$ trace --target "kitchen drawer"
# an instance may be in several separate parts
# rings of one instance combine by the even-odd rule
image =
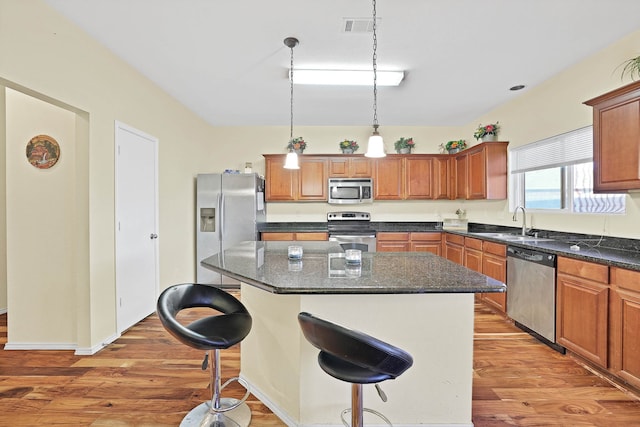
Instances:
[[[439,232],[412,232],[411,235],[411,240],[414,241],[441,241],[441,233]]]
[[[377,240],[382,241],[409,241],[410,239],[410,233],[408,232],[381,232],[377,234]]]
[[[483,244],[483,252],[489,253],[498,256],[502,257],[506,257],[506,245],[498,243],[488,241],[484,241]]]
[[[562,257],[558,257],[557,264],[557,269],[558,273],[562,273],[574,276],[585,278],[597,282],[605,284],[609,284],[609,270],[608,266],[579,260]]]
[[[482,251],[483,247],[483,241],[479,239],[467,237],[465,237],[464,242],[465,248],[469,248],[474,249],[481,251]]]
[[[618,288],[636,292],[640,292],[640,272],[623,269],[616,267],[611,267],[610,272],[610,283]]]
[[[463,246],[465,241],[465,237],[463,236],[449,233],[445,233],[445,242],[459,245]]]

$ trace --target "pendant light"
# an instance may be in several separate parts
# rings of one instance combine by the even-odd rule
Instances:
[[[377,103],[377,27],[376,0],[373,0],[373,57],[373,92],[374,96],[373,109],[374,113],[373,120],[373,132],[368,141],[367,150],[365,154],[366,157],[378,158],[385,157],[384,144],[382,136],[378,132]]]
[[[294,71],[293,64],[293,48],[298,45],[299,41],[293,37],[288,37],[284,39],[284,45],[290,48],[290,70],[289,74],[290,84],[290,139],[289,141],[293,140],[293,75]],[[286,157],[284,168],[287,169],[299,169],[298,158],[297,154],[293,148],[289,148],[289,151]]]

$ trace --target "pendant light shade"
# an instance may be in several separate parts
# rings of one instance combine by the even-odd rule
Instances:
[[[290,78],[290,141],[294,140],[293,139],[293,75],[294,71],[293,62],[293,48],[298,45],[299,41],[293,37],[288,37],[284,39],[284,43],[290,50],[290,70],[289,74]],[[286,157],[285,163],[283,167],[286,169],[299,169],[298,158],[297,154],[291,147]]]
[[[296,151],[291,151],[287,153],[287,154],[284,166],[285,169],[299,169],[298,158],[297,153],[294,152]]]
[[[377,131],[377,126],[375,126],[373,134],[369,138],[368,142],[367,151],[365,154],[366,157],[377,158],[385,157],[386,155],[384,148],[384,143],[382,138]]]
[[[373,121],[373,133],[369,139],[365,156],[368,157],[378,158],[387,156],[384,149],[384,144],[382,136],[378,132],[377,101],[377,25],[376,0],[373,0],[373,25],[372,29],[373,35],[373,54],[372,58],[373,66],[373,93],[374,97],[373,108],[374,112]]]

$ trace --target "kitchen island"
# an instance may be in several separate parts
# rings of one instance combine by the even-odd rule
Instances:
[[[471,426],[473,330],[474,293],[505,292],[504,284],[429,253],[363,253],[360,267],[347,266],[341,246],[330,242],[296,242],[304,247],[302,261],[288,261],[287,247],[295,242],[243,242],[239,245],[204,260],[202,265],[241,281],[241,299],[253,317],[252,331],[241,344],[241,377],[247,381],[252,392],[289,426],[340,426],[340,411],[350,406],[350,384],[336,380],[322,371],[317,362],[317,350],[303,338],[296,315],[303,311],[369,334],[402,348],[412,354],[415,364],[398,379],[380,384],[390,399],[383,403],[371,385],[364,388],[364,406],[383,412],[395,425],[411,426],[440,425]]]

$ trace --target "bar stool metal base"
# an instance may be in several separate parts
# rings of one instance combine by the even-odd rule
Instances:
[[[233,410],[217,413],[210,411],[210,402],[204,402],[190,411],[181,422],[180,427],[245,427],[249,426],[251,418],[251,410],[245,402]],[[238,403],[239,399],[221,398],[220,401],[222,408],[231,406]]]

